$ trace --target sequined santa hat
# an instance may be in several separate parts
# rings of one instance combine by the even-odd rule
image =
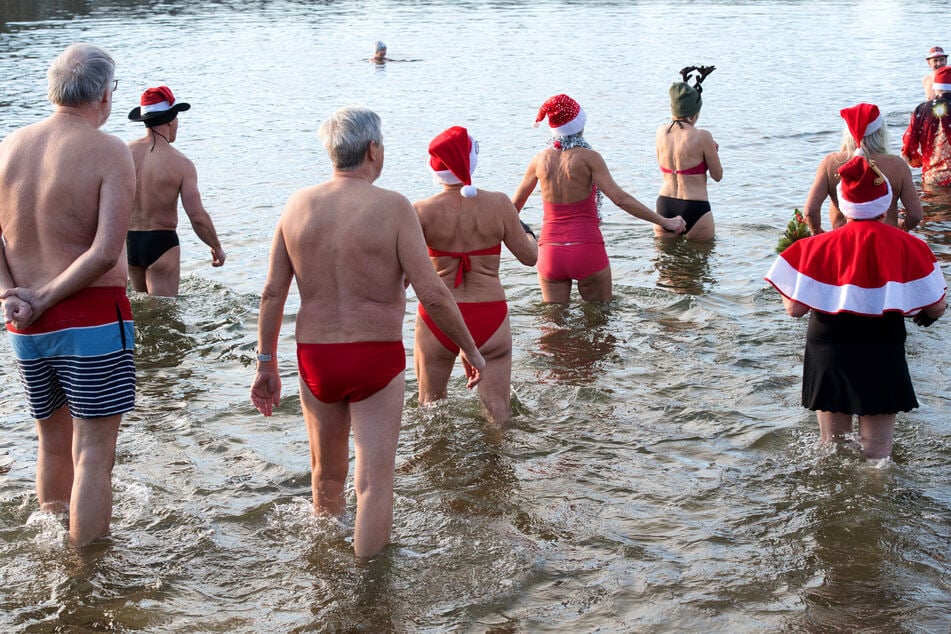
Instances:
[[[429,164],[434,173],[434,177],[438,182],[446,184],[464,184],[460,191],[463,197],[469,198],[477,196],[477,188],[472,185],[472,173],[476,170],[479,148],[478,143],[468,132],[466,128],[459,126],[453,126],[442,132],[433,139],[429,146],[430,159]]]
[[[147,88],[142,94],[140,100],[140,106],[130,111],[128,118],[133,121],[142,122],[148,127],[163,125],[172,121],[180,111],[186,111],[190,109],[190,104],[183,102],[177,102],[171,90],[166,86]]]
[[[885,214],[892,201],[892,190],[887,179],[862,156],[855,156],[837,170],[841,180],[837,186],[838,206],[842,213],[849,218],[857,220],[871,219]]]
[[[586,122],[586,114],[582,107],[573,99],[565,94],[558,94],[548,99],[540,108],[533,127],[538,127],[546,115],[553,135],[560,136],[567,136],[579,133],[583,130]]]
[[[861,146],[863,138],[876,132],[883,126],[884,121],[877,106],[873,104],[860,103],[854,106],[840,110],[840,114],[845,121],[856,146],[854,156],[863,156],[865,153]]]

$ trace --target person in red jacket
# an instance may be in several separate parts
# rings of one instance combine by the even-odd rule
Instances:
[[[902,155],[912,167],[920,167],[922,171],[922,184],[941,187],[951,187],[951,108],[951,67],[945,66],[935,72],[933,87],[936,95],[934,99],[920,104],[915,109],[903,138]]]

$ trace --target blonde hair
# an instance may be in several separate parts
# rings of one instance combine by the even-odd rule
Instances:
[[[867,153],[884,154],[889,154],[889,137],[886,125],[883,123],[879,129],[872,133],[863,137],[861,144],[862,148]],[[851,156],[857,148],[855,141],[847,127],[843,134],[840,146],[840,151],[846,152]]]

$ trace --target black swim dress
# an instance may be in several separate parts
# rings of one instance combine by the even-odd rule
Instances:
[[[829,314],[813,310],[810,314],[803,368],[802,405],[808,409],[859,415],[891,414],[908,411],[918,406],[905,357],[904,345],[906,337],[904,318],[899,312],[888,312],[881,316],[868,316],[845,313]]]

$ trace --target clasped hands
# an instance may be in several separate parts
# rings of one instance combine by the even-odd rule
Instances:
[[[20,288],[4,289],[0,296],[0,300],[2,300],[4,317],[5,323],[12,323],[15,328],[22,329],[33,323],[38,315],[34,316],[34,310],[31,302],[34,300],[34,293],[30,289]]]

